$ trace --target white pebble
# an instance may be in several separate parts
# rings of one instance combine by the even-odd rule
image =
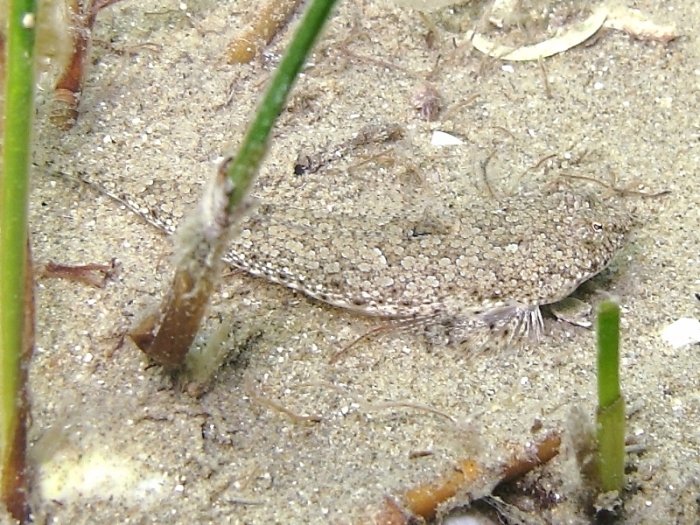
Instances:
[[[700,343],[700,320],[689,318],[680,318],[662,330],[661,334],[662,340],[676,350],[686,345]]]

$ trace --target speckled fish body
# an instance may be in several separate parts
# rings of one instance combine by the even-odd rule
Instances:
[[[633,223],[628,211],[611,208],[594,196],[560,188],[543,194],[518,196],[475,203],[463,208],[411,216],[374,217],[333,214],[294,209],[281,212],[264,207],[247,219],[225,260],[252,274],[283,285],[335,306],[389,319],[411,319],[439,323],[497,326],[515,320],[521,331],[534,330],[538,336],[542,324],[539,306],[564,299],[581,284],[603,270],[623,245]]]

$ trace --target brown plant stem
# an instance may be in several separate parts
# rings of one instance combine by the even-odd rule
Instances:
[[[71,31],[74,39],[73,53],[62,75],[56,83],[54,97],[57,105],[51,116],[51,123],[62,129],[70,129],[76,122],[79,114],[78,107],[89,65],[92,39],[92,32],[98,13],[103,9],[120,1],[121,0],[97,0],[87,3],[82,0],[74,0],[68,5],[74,24]]]
[[[561,439],[558,434],[552,433],[526,450],[524,454],[513,454],[509,462],[495,476],[486,466],[471,458],[461,460],[453,470],[435,480],[421,484],[406,491],[395,500],[387,496],[369,521],[374,525],[410,525],[435,518],[438,506],[459,493],[469,493],[477,484],[490,486],[494,488],[500,484],[516,479],[540,465],[547,463],[559,453]]]
[[[256,11],[253,19],[228,47],[228,60],[230,64],[250,62],[261,49],[270,42],[281,28],[285,25],[296,9],[301,0],[269,0],[262,8]]]
[[[129,335],[137,346],[157,363],[173,371],[181,367],[189,349],[194,340],[223,266],[222,256],[229,236],[231,223],[240,218],[248,207],[242,205],[240,212],[228,213],[225,208],[228,202],[228,195],[232,189],[226,177],[226,168],[229,162],[224,162],[220,167],[198,210],[178,232],[175,239],[180,260],[171,286],[166,294],[158,312],[144,318],[135,329],[130,330]]]
[[[221,258],[234,229],[252,205],[247,198],[267,150],[272,128],[285,104],[295,80],[330,14],[337,0],[312,0],[273,77],[247,130],[237,154],[224,160],[220,165],[216,176],[207,187],[198,208],[178,230],[176,237],[177,269],[172,288],[167,294],[159,314],[151,317],[155,322],[151,329],[132,336],[133,340],[146,354],[170,369],[180,368],[191,344],[194,340],[199,323],[204,314],[214,283],[223,264]],[[168,326],[172,323],[180,326]]]

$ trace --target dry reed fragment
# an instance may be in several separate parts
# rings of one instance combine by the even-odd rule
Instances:
[[[432,481],[421,484],[405,492],[395,499],[386,497],[370,519],[374,525],[409,525],[434,518],[437,512],[438,506],[458,494],[478,493],[484,486],[494,488],[502,483],[514,480],[535,468],[548,462],[558,454],[562,439],[558,433],[550,433],[540,441],[529,445],[523,453],[513,453],[508,463],[494,473],[494,468],[488,468],[474,459],[463,459],[458,462],[454,470]]]
[[[228,47],[228,60],[229,64],[250,62],[263,47],[269,44],[276,34],[287,22],[294,12],[301,0],[269,0],[262,8],[256,11],[253,19]]]

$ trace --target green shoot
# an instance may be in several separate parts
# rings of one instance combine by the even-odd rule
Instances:
[[[2,157],[2,168],[0,172],[0,453],[2,473],[1,486],[2,498],[13,517],[23,522],[28,520],[25,454],[26,448],[26,420],[28,409],[26,398],[26,362],[31,354],[33,327],[30,268],[27,226],[29,179],[34,101],[34,56],[36,9],[35,0],[10,0],[6,30],[7,39],[4,43],[5,61],[4,126]]]
[[[175,370],[180,368],[195,337],[220,273],[220,260],[233,226],[246,212],[246,199],[265,155],[272,126],[282,110],[296,78],[331,12],[336,0],[312,0],[260,104],[254,120],[250,124],[236,157],[225,159],[219,168],[216,178],[207,190],[200,204],[200,208],[179,230],[176,240],[176,249],[179,259],[171,288],[166,295],[158,314],[130,334],[137,345],[148,355],[163,366]]]
[[[620,390],[619,375],[619,333],[620,313],[619,306],[611,301],[605,301],[598,307],[597,322],[598,352],[598,399],[597,422],[598,454],[598,469],[601,485],[604,492],[622,490],[624,483],[625,443],[625,402]]]
[[[250,189],[267,149],[267,143],[273,124],[282,110],[296,78],[334,5],[337,0],[314,0],[309,7],[296,34],[290,43],[262,101],[254,120],[248,129],[238,153],[227,166],[226,175],[233,184],[234,188],[229,197],[228,209],[231,214],[240,206]]]

